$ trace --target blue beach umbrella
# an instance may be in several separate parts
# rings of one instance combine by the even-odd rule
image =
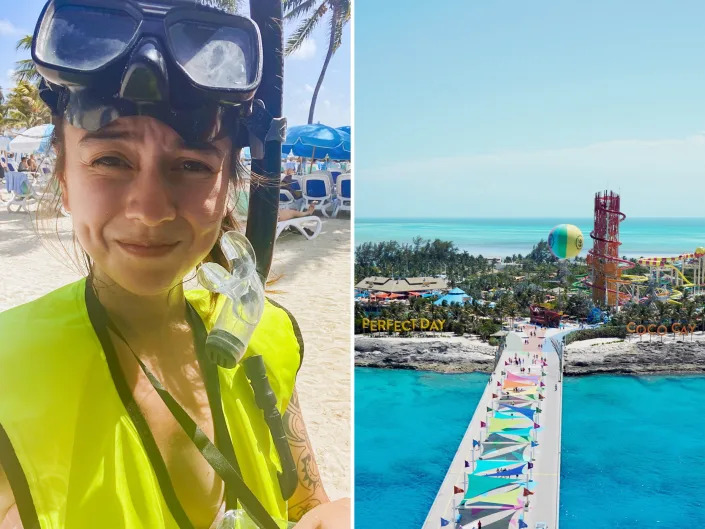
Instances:
[[[290,127],[287,132],[286,140],[282,145],[282,153],[294,152],[293,155],[310,158],[323,158],[327,156],[333,159],[350,159],[350,135],[343,131],[321,124],[310,124]]]
[[[351,126],[349,125],[346,126],[338,127],[337,130],[342,131],[348,134],[349,135],[351,135]]]

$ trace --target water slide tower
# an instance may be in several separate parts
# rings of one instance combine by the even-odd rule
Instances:
[[[619,288],[624,282],[621,278],[622,270],[633,268],[634,264],[619,257],[619,224],[627,217],[620,209],[620,196],[612,191],[596,192],[594,203],[594,228],[590,235],[593,240],[593,247],[588,254],[587,260],[591,273],[592,298],[595,305],[603,308],[610,307],[617,307],[622,297],[628,297],[625,292],[620,293]]]

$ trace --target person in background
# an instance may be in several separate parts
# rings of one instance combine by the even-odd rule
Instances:
[[[285,189],[291,192],[292,196],[296,199],[302,198],[302,192],[298,182],[295,182],[291,174],[287,173],[282,180],[280,186],[281,189]]]
[[[288,156],[286,161],[285,168],[286,169],[285,174],[288,176],[294,174],[296,171],[296,162],[292,155]]]
[[[29,168],[29,171],[34,172],[38,171],[38,165],[35,159],[33,154],[31,154],[29,158],[27,160],[27,164]]]
[[[21,159],[20,163],[17,170],[20,172],[27,172],[29,171],[29,167],[27,163],[27,158],[23,156]]]

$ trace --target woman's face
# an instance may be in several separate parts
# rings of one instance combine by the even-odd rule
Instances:
[[[185,145],[183,140],[173,129],[151,117],[130,117],[118,119],[95,133],[65,125],[65,163],[62,181],[64,206],[70,211],[78,241],[94,261],[97,273],[106,275],[127,291],[142,296],[156,295],[166,292],[175,285],[207,255],[216,242],[226,207],[231,150],[230,140],[226,139],[202,145]]]

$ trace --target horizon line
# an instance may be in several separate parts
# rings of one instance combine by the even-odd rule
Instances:
[[[417,220],[471,220],[504,219],[558,219],[566,217],[566,215],[552,216],[481,216],[475,217],[471,216],[465,217],[459,217],[441,216],[437,217],[425,216],[391,216],[387,217],[369,216],[361,216],[355,215],[355,221],[360,220],[408,220],[412,219]],[[662,220],[675,219],[680,219],[705,220],[705,216],[632,216],[628,215],[625,220],[632,219],[658,219]],[[586,219],[593,220],[593,216],[585,217],[570,217],[574,219]]]

